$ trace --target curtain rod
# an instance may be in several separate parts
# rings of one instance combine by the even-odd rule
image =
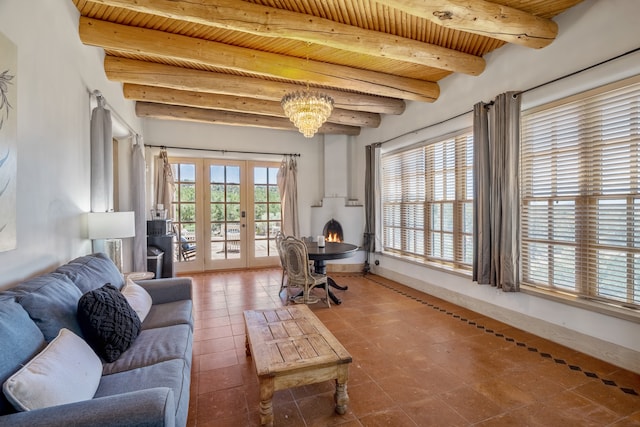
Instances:
[[[538,85],[521,91],[516,93],[517,95],[526,93],[528,92],[545,86],[562,80],[597,67],[613,61],[623,57],[640,51],[640,46],[631,50],[611,58],[602,61],[565,75],[544,83]]]
[[[95,97],[97,101],[102,100],[107,107],[108,107],[110,112],[117,118],[119,122],[125,126],[132,134],[136,139],[140,137],[140,134],[136,131],[129,124],[113,107],[106,99],[103,95],[100,90],[94,90],[90,91],[90,95]]]
[[[196,151],[219,152],[223,154],[229,153],[248,154],[275,155],[282,156],[301,157],[301,154],[297,153],[280,153],[270,152],[248,151],[235,150],[215,149],[198,148],[190,147],[183,147],[173,146],[159,145],[143,144],[147,147],[165,149],[191,150]]]
[[[578,70],[557,78],[515,93],[515,95],[520,95],[545,86],[562,80],[597,67],[616,60],[626,56],[640,51],[640,47],[638,47],[616,56]],[[468,114],[473,113],[473,110],[469,110],[452,117],[440,121],[394,137],[378,143],[381,145],[395,140],[411,134],[416,133],[447,122],[459,118]]]

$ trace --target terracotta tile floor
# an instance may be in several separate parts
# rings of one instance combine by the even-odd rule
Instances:
[[[274,408],[276,426],[598,426],[640,426],[640,375],[629,372],[457,306],[374,275],[332,274],[338,283],[349,285],[349,291],[336,291],[344,304],[327,308],[322,302],[310,307],[353,356],[348,387],[350,402],[348,411],[343,417],[334,413],[333,382],[328,382],[276,392]],[[281,269],[264,269],[247,271],[194,275],[195,333],[189,426],[259,426],[257,381],[251,359],[245,358],[243,310],[273,308],[285,304],[278,294]]]

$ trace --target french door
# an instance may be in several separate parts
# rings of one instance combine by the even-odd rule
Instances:
[[[277,183],[278,163],[231,160],[172,158],[170,162],[174,173],[175,187],[173,207],[173,221],[175,237],[174,261],[176,271],[202,271],[278,265],[275,236],[281,225],[280,198]]]

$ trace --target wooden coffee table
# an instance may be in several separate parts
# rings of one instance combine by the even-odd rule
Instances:
[[[345,414],[349,400],[347,392],[348,368],[353,358],[324,325],[306,305],[296,305],[276,309],[244,312],[246,332],[246,356],[252,356],[259,380],[260,392],[260,416],[262,425],[273,426],[273,413],[272,400],[274,392],[278,390],[335,379],[336,383],[335,401],[337,414]]]

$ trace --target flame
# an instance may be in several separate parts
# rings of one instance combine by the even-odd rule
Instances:
[[[332,232],[330,232],[326,238],[326,241],[329,242],[341,242],[341,240],[338,235],[338,233]]]

